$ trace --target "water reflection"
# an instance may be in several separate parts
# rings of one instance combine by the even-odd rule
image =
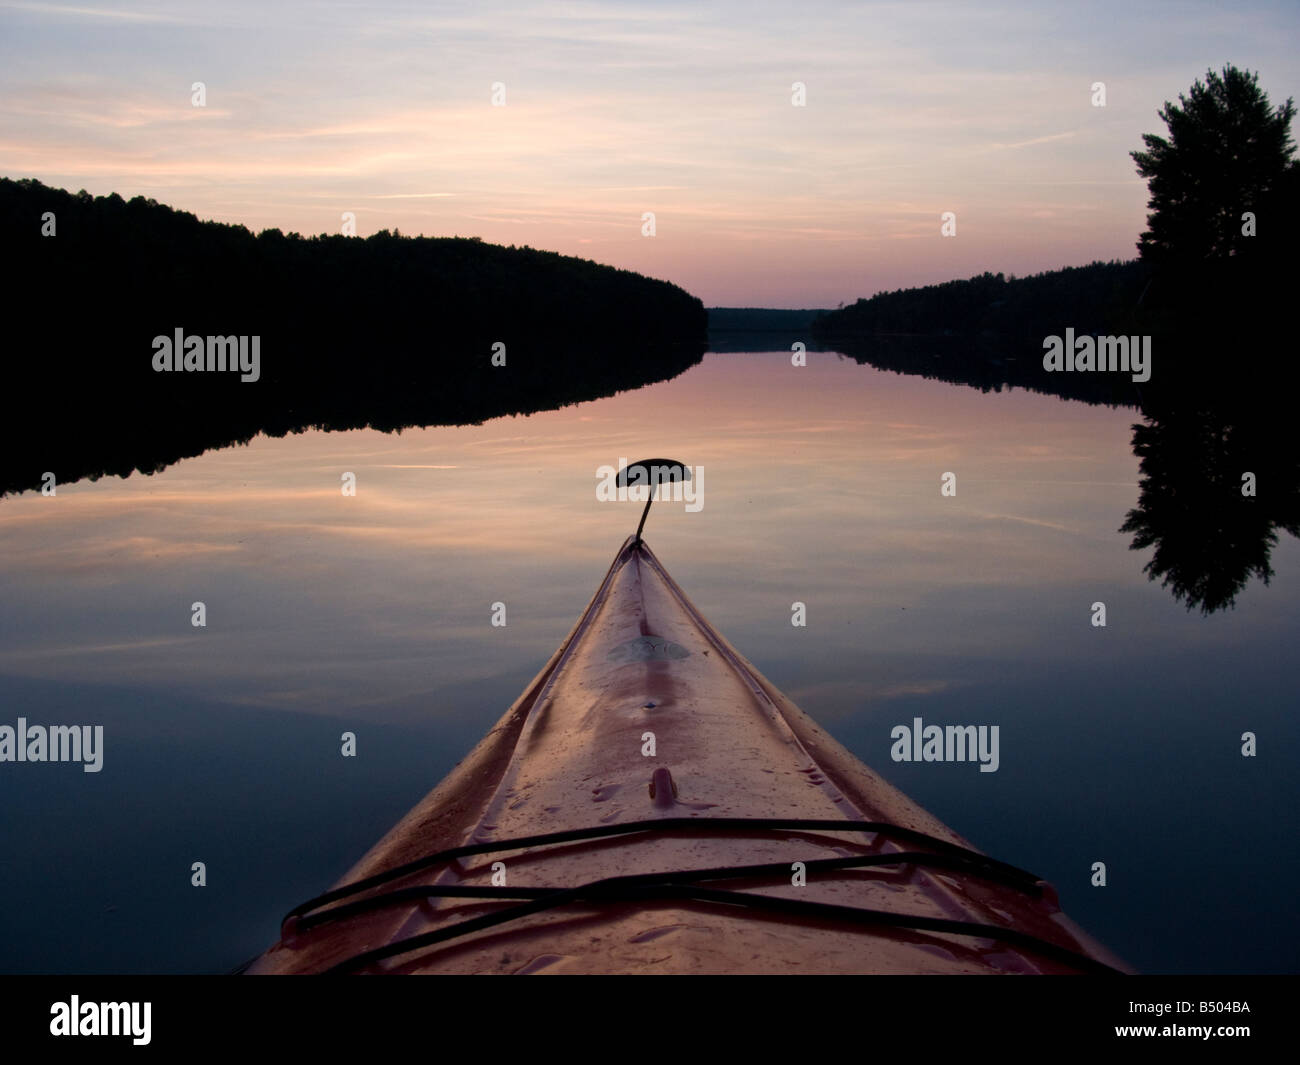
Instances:
[[[1274,590],[1242,598],[1237,614],[1191,615],[1141,573],[1117,525],[1137,497],[1138,463],[1128,445],[1135,412],[1019,391],[985,394],[814,352],[797,368],[786,345],[771,354],[712,354],[670,381],[577,406],[463,427],[311,433],[207,452],[156,475],[71,484],[52,499],[30,492],[0,501],[0,704],[32,721],[105,724],[103,773],[0,772],[0,805],[23,816],[0,819],[0,929],[7,970],[223,971],[267,946],[283,909],[336,879],[488,730],[564,637],[642,508],[596,500],[598,466],[657,453],[708,466],[703,510],[656,502],[646,538],[699,608],[762,672],[868,764],[979,846],[1057,882],[1069,913],[1144,969],[1290,971],[1296,937],[1257,931],[1295,927],[1289,881],[1270,875],[1277,841],[1300,832],[1290,756],[1300,745],[1291,660],[1300,625],[1300,602],[1281,587],[1300,555],[1292,537],[1277,546]],[[931,722],[999,724],[1004,740],[997,774],[892,762],[890,728],[919,716]],[[1233,832],[1247,863],[1230,877],[1205,877],[1199,847],[1207,826]],[[1089,888],[1086,870],[1097,853],[1122,869],[1130,888],[1111,895]],[[1276,757],[1245,768],[1234,740],[1246,727],[1268,736]],[[196,856],[221,873],[221,889],[195,900],[187,869]],[[1186,936],[1185,909],[1217,915],[1215,935]],[[1170,881],[1183,886],[1186,908],[1151,912]],[[1088,606],[1101,597],[1112,614],[1108,630],[1090,626]],[[358,734],[361,758],[339,757],[342,730]],[[807,603],[808,628],[791,627],[792,601]],[[940,495],[941,473],[958,472],[958,496]],[[207,602],[207,628],[190,626],[193,601]],[[357,473],[357,495],[340,494],[340,471]],[[508,604],[508,626],[490,625],[494,602]],[[1276,477],[1260,465],[1259,503]]]
[[[704,510],[691,514],[682,503],[657,508],[646,530],[651,544],[722,632],[753,630],[755,617],[779,617],[766,658],[791,657],[820,686],[845,672],[830,641],[795,649],[785,640],[791,599],[817,600],[824,622],[843,614],[882,656],[868,681],[885,693],[959,683],[957,672],[903,659],[920,594],[944,601],[948,648],[977,654],[993,634],[970,595],[996,593],[1001,600],[1040,597],[1044,588],[1122,578],[1129,559],[1117,546],[1112,515],[1132,502],[1135,464],[1125,445],[1127,414],[1024,395],[988,397],[867,369],[825,353],[796,368],[785,353],[711,355],[674,380],[582,405],[472,426],[381,432],[312,432],[208,452],[153,476],[68,485],[51,499],[32,492],[0,501],[0,632],[0,671],[98,682],[199,684],[242,703],[345,713],[381,699],[394,721],[426,716],[433,683],[427,675],[432,625],[441,651],[455,650],[456,682],[493,677],[503,660],[543,662],[579,611],[618,543],[637,526],[638,505],[600,503],[596,496],[598,467],[659,452],[708,467]],[[1020,648],[1035,639],[1033,615],[1008,611],[999,623],[998,642]],[[511,623],[483,641],[484,602],[511,601]],[[939,474],[955,468],[962,476],[957,499],[940,496]],[[208,601],[208,629],[189,627],[189,604]],[[385,695],[377,697],[372,668],[381,661],[386,672]],[[341,494],[342,472],[357,474],[356,496]],[[854,670],[845,705],[859,697],[862,674]],[[487,708],[517,695],[504,683]],[[973,615],[953,618],[958,599]],[[871,610],[856,601],[870,588]]]
[[[834,348],[862,364],[898,373],[969,386],[986,393],[1015,388],[1082,402],[1116,407],[1141,405],[1142,396],[1127,373],[1047,373],[1042,366],[1042,348],[1035,343],[1011,342],[1001,336],[974,338],[954,336],[900,336],[836,337]]]
[[[1167,410],[1134,427],[1133,443],[1142,471],[1139,500],[1120,530],[1133,535],[1132,549],[1154,548],[1154,554],[1143,570],[1189,607],[1205,614],[1231,607],[1253,575],[1267,585],[1272,577],[1271,554],[1278,541],[1278,529],[1300,536],[1300,471],[1293,447],[1281,431],[1282,423],[1260,410],[1252,413],[1191,406]]]
[[[855,361],[882,369],[965,385],[987,393],[1018,388],[1091,404],[1135,408],[1146,420],[1133,426],[1132,447],[1140,462],[1139,500],[1118,531],[1132,534],[1132,550],[1155,549],[1143,571],[1189,608],[1207,614],[1235,607],[1237,597],[1253,576],[1268,585],[1273,575],[1271,557],[1280,529],[1300,537],[1300,467],[1287,436],[1288,415],[1266,394],[1235,383],[1211,393],[1200,375],[1214,362],[1201,351],[1186,351],[1183,375],[1167,369],[1160,384],[1137,388],[1126,374],[1105,373],[1047,374],[1031,348],[1011,348],[953,337],[877,337],[846,345]]]
[[[51,472],[56,486],[109,475],[156,474],[183,459],[249,442],[259,435],[282,437],[315,429],[338,431],[372,428],[390,433],[436,425],[476,425],[501,416],[554,410],[670,379],[699,363],[705,348],[704,342],[648,343],[630,353],[625,344],[586,335],[566,344],[516,345],[506,366],[496,367],[481,353],[493,350],[490,341],[456,347],[426,364],[388,366],[382,359],[364,371],[334,370],[332,374],[269,369],[254,387],[242,386],[237,376],[186,381],[186,375],[153,374],[146,359],[112,361],[102,377],[60,397],[62,421],[57,425],[0,424],[0,496],[43,488]],[[48,384],[30,389],[34,395],[52,386]]]

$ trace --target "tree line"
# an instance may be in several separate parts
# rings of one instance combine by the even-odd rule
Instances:
[[[816,338],[873,364],[878,353],[896,369],[905,364],[922,373],[933,369],[929,351],[903,354],[882,339],[894,333],[967,340],[975,367],[994,350],[1019,365],[1019,384],[1065,395],[1081,386],[1064,375],[1045,373],[1040,364],[1043,339],[1072,326],[1077,333],[1152,336],[1161,361],[1151,389],[1219,393],[1226,387],[1246,393],[1268,386],[1290,359],[1272,341],[1286,327],[1297,243],[1300,238],[1300,169],[1289,127],[1296,110],[1292,99],[1274,107],[1258,84],[1258,76],[1229,65],[1207,76],[1160,110],[1168,135],[1145,134],[1145,149],[1129,153],[1149,189],[1147,229],[1137,239],[1138,258],[1062,269],[1018,279],[992,273],[920,288],[880,293],[819,317],[812,326]]]
[[[415,425],[477,423],[499,415],[549,409],[673,376],[699,360],[708,336],[703,303],[674,284],[574,257],[522,247],[503,247],[472,238],[411,238],[384,231],[369,237],[309,236],[206,221],[148,199],[72,193],[29,180],[0,179],[0,230],[3,234],[10,336],[5,366],[11,409],[22,403],[34,417],[24,425],[5,419],[0,493],[37,488],[45,471],[59,480],[153,471],[212,447],[310,428],[390,430]],[[255,383],[241,383],[237,374],[158,373],[153,368],[154,339],[178,330],[198,336],[260,336],[261,375]]]
[[[1015,385],[1068,398],[1136,407],[1145,419],[1133,429],[1133,446],[1140,465],[1139,498],[1118,531],[1132,535],[1131,548],[1152,551],[1143,569],[1190,609],[1208,613],[1231,608],[1249,580],[1271,581],[1271,553],[1281,531],[1300,537],[1300,459],[1291,440],[1290,366],[1296,346],[1290,323],[1295,254],[1300,238],[1300,169],[1290,131],[1294,102],[1273,106],[1253,75],[1228,65],[1159,110],[1168,135],[1144,134],[1144,149],[1129,153],[1149,189],[1147,228],[1137,238],[1138,259],[1052,271],[1019,280],[998,274],[879,294],[815,320],[813,333],[837,349],[873,366],[991,389]],[[1042,366],[1043,341],[1067,327],[1097,335],[1152,336],[1153,374],[1140,388],[1124,373],[1047,373]]]

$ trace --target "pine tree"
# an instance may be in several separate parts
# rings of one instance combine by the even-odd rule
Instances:
[[[1296,109],[1291,98],[1275,109],[1258,85],[1258,76],[1227,65],[1220,75],[1208,70],[1204,85],[1198,78],[1187,95],[1180,94],[1178,106],[1167,101],[1159,114],[1169,130],[1169,139],[1152,134],[1142,136],[1148,150],[1130,153],[1150,189],[1148,228],[1137,244],[1141,257],[1147,261],[1186,263],[1228,258],[1246,248],[1251,237],[1243,235],[1244,213],[1258,213],[1278,202],[1277,192],[1285,185],[1293,185],[1297,168],[1289,126]],[[1256,218],[1260,226],[1274,223],[1273,219]]]

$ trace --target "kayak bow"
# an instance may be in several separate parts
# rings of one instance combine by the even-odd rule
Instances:
[[[248,967],[250,973],[1047,973],[1128,971],[1123,964],[1060,913],[1054,889],[1033,875],[985,856],[855,758],[759,674],[699,613],[638,534],[625,542],[581,618],[545,667],[475,749],[329,892],[290,911],[278,942]]]

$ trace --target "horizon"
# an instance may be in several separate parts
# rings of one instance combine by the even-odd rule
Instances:
[[[228,0],[0,0],[0,211],[10,267],[9,414],[0,430],[0,787],[4,974],[89,979],[69,1011],[38,981],[0,1008],[0,1022],[39,1051],[51,1037],[123,1042],[132,1003],[158,1006],[157,1048],[219,1037],[241,1050],[303,1012],[266,982],[195,994],[181,975],[1147,975],[1138,1004],[1106,985],[1049,982],[1025,1010],[1021,983],[883,985],[891,1029],[992,1033],[1008,1045],[1258,1036],[1281,1011],[1246,978],[1297,972],[1300,912],[1275,842],[1300,833],[1295,650],[1300,640],[1300,468],[1292,444],[1284,326],[1295,288],[1300,1],[1036,4],[1028,0],[812,0],[812,6],[637,0]],[[377,995],[334,990],[295,1028],[337,1053],[343,1028],[372,1056],[426,984]],[[1230,826],[1234,861],[1206,863],[1205,838]]]
[[[433,15],[401,2],[377,4],[357,27],[355,11],[306,5],[205,7],[142,1],[127,7],[0,2],[3,103],[0,107],[0,173],[95,195],[143,196],[207,220],[313,235],[340,232],[344,211],[355,214],[356,233],[470,237],[573,255],[674,282],[712,308],[829,309],[880,293],[995,272],[1023,276],[1096,261],[1131,260],[1146,219],[1148,192],[1130,157],[1145,133],[1165,133],[1158,109],[1228,62],[1255,72],[1274,107],[1297,94],[1299,9],[1259,1],[1229,12],[1208,4],[1161,5],[1140,12],[1121,4],[1047,11],[1019,3],[975,11],[957,3],[748,10],[729,5],[703,12],[677,6],[564,4],[540,14],[517,5],[454,5]],[[939,235],[944,211],[956,213],[957,236]],[[1105,83],[1106,106],[1093,106],[1094,82]],[[655,236],[642,236],[643,213],[655,214]],[[793,83],[805,85],[806,105],[792,105]],[[204,83],[204,106],[193,106],[193,83]],[[504,85],[504,105],[491,102],[496,83]]]

